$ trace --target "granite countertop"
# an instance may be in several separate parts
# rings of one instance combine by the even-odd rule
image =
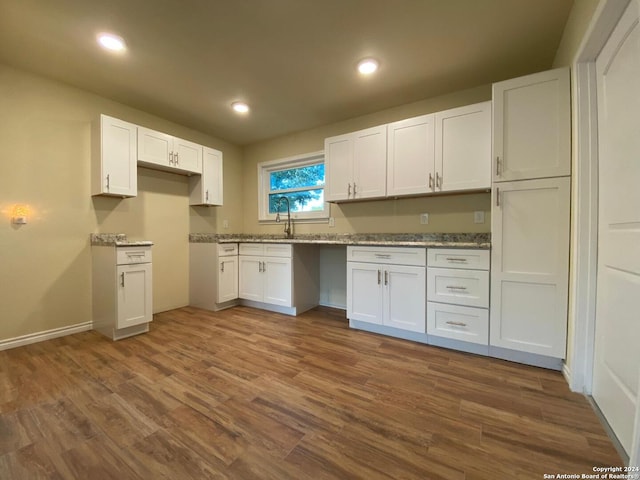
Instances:
[[[143,246],[153,246],[153,241],[128,241],[125,234],[119,234],[105,233],[103,234],[90,234],[90,244],[93,246],[111,246],[120,247]]]
[[[302,234],[294,235],[294,238],[286,238],[282,235],[240,234],[211,234],[195,233],[189,235],[189,243],[235,243],[239,242],[254,243],[287,243],[298,244],[343,245],[409,246],[430,247],[469,248],[491,249],[491,233],[444,233],[390,234],[381,233],[357,234]]]

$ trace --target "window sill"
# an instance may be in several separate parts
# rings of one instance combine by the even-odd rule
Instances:
[[[305,218],[301,219],[293,218],[291,220],[292,224],[316,224],[329,223],[329,217],[323,217],[321,218]],[[269,219],[258,219],[259,224],[268,225],[272,224],[277,226],[278,224],[282,225],[286,224],[286,218],[277,223],[275,220]]]

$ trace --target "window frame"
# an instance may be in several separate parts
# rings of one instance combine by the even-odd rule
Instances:
[[[276,171],[296,168],[325,163],[325,158],[324,151],[319,151],[263,162],[258,163],[258,221],[265,223],[275,223],[276,215],[269,213],[269,194],[272,193],[270,186],[270,173]],[[327,223],[330,215],[330,208],[329,203],[325,201],[323,209],[309,212],[291,212],[291,218],[299,223]],[[323,189],[326,193],[326,170],[325,173],[325,184],[319,188],[316,186],[302,187],[282,190],[287,193],[290,192]]]

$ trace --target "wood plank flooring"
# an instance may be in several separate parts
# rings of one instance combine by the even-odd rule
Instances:
[[[156,315],[150,333],[113,343],[92,331],[0,352],[0,479],[275,479],[542,479],[544,473],[592,473],[593,466],[622,466],[621,460],[584,397],[570,392],[560,373],[350,330],[344,317],[333,310],[314,310],[296,318],[240,307],[216,313],[188,307]]]

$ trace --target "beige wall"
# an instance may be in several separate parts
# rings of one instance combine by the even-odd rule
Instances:
[[[110,232],[125,233],[133,240],[145,239],[154,241],[154,312],[188,305],[188,231],[216,231],[224,218],[233,219],[232,226],[242,214],[241,181],[242,170],[241,151],[238,147],[95,95],[15,69],[0,65],[0,144],[3,150],[0,165],[0,259],[0,340],[91,321],[91,252],[88,239],[91,232]],[[139,190],[137,198],[123,199],[90,196],[90,123],[100,112],[222,150],[224,154],[226,205],[219,208],[188,207],[188,177],[138,168]],[[11,210],[16,203],[27,204],[31,209],[28,225],[11,225]]]
[[[417,198],[375,201],[331,205],[331,214],[335,219],[335,228],[330,228],[327,223],[315,224],[299,224],[294,228],[297,233],[327,232],[331,233],[412,232],[490,232],[490,193],[468,195],[433,196]],[[280,233],[282,225],[270,224],[265,225],[258,222],[257,193],[257,164],[261,162],[323,150],[325,138],[423,114],[434,112],[491,99],[491,86],[487,85],[393,108],[329,125],[280,137],[248,146],[244,150],[244,233]],[[473,224],[473,213],[477,209],[485,212],[485,224]],[[429,225],[419,225],[419,213],[430,213]]]
[[[586,30],[600,0],[574,0],[573,6],[566,24],[553,64],[554,68],[566,66],[570,66],[576,54]]]

